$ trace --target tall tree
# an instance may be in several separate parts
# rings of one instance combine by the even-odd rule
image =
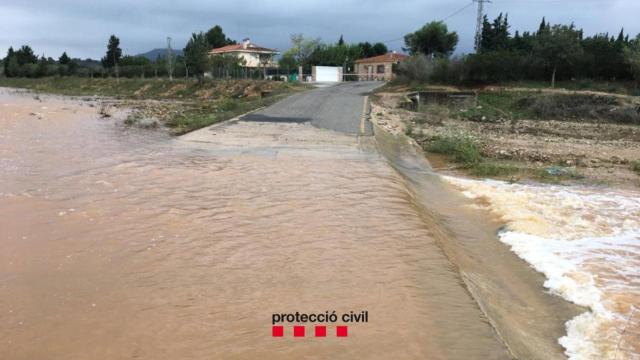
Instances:
[[[285,54],[283,54],[279,60],[279,68],[283,70],[287,70],[289,73],[296,72],[298,67],[298,63],[292,54],[285,52]]]
[[[35,64],[38,62],[38,58],[35,54],[31,47],[27,45],[23,45],[20,49],[15,52],[15,54],[17,61],[18,65],[21,66],[28,64]]]
[[[105,68],[111,68],[116,67],[122,57],[122,51],[120,47],[120,40],[115,35],[111,35],[108,41],[106,55],[102,59],[102,63]]]
[[[21,69],[20,65],[18,64],[17,57],[13,56],[7,61],[6,59],[6,69],[7,69],[6,73],[7,77],[15,77],[20,75]]]
[[[200,32],[201,33],[193,33],[186,46],[183,51],[187,68],[188,68],[189,72],[201,78],[208,69],[210,64],[209,51],[209,44],[204,33]]]
[[[338,44],[339,46],[343,46],[345,44],[344,39],[342,33],[339,39]]]
[[[10,72],[9,65],[12,60],[17,66],[17,62],[15,56],[15,52],[13,48],[14,47],[9,47],[7,54],[3,61],[4,73],[6,77],[10,77],[14,75]]]
[[[43,77],[47,75],[48,75],[48,64],[47,60],[43,54],[38,61],[38,66],[36,75],[39,77]]]
[[[388,49],[386,45],[384,43],[378,42],[372,46],[372,50],[373,56],[382,55],[388,53]]]
[[[640,84],[640,35],[639,33],[635,40],[631,41],[629,47],[625,48],[624,55],[625,53],[625,60],[628,65],[635,80]]]
[[[508,19],[508,15],[503,16],[502,12],[491,24],[488,20],[486,14],[483,20],[483,25],[481,34],[480,49],[476,49],[481,53],[485,53],[489,51],[494,51],[507,50],[511,44],[510,43],[510,37]]]
[[[479,49],[475,50],[480,53],[488,51],[493,47],[491,42],[493,38],[493,29],[487,15],[483,15],[483,21],[480,40],[480,44]]]
[[[434,21],[424,25],[422,28],[413,33],[405,35],[404,39],[406,46],[406,50],[409,50],[411,54],[416,54],[421,53],[427,56],[448,56],[452,54],[457,44],[459,39],[456,32],[449,32],[446,24],[441,21]]]
[[[291,48],[286,51],[284,55],[289,55],[293,57],[299,66],[307,66],[311,55],[318,46],[320,46],[320,39],[307,39],[301,34],[292,34],[291,37]]]
[[[208,45],[211,49],[216,48],[222,47],[228,45],[236,44],[236,41],[232,40],[225,35],[221,26],[216,25],[210,29],[206,32],[206,40]]]
[[[534,50],[542,59],[550,69],[551,73],[551,88],[555,87],[557,71],[560,66],[571,66],[579,57],[583,51],[580,40],[581,36],[581,32],[575,29],[574,25],[567,26],[565,25],[554,25],[548,32],[544,31],[538,35]]]
[[[624,44],[625,42],[624,28],[622,28],[619,34],[617,40],[616,38],[616,43],[619,44]]]
[[[71,61],[70,57],[68,56],[66,52],[62,52],[64,53],[59,57],[58,62],[62,65],[68,65]]]
[[[550,25],[546,23],[545,17],[543,17],[540,26],[539,24],[538,34],[541,34],[545,32],[548,32]]]
[[[363,42],[365,43],[358,43],[358,45],[360,48],[362,53],[362,57],[366,58],[374,56],[374,53],[372,44],[368,42]]]

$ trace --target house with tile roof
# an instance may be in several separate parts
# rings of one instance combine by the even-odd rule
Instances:
[[[274,68],[278,66],[275,57],[279,54],[277,50],[267,48],[255,45],[248,38],[243,40],[241,44],[235,44],[213,49],[209,52],[211,56],[224,55],[231,55],[236,56],[244,60],[243,67],[252,68]]]
[[[392,79],[394,77],[393,70],[393,66],[409,57],[408,56],[394,52],[372,57],[360,59],[355,61],[356,72],[359,80],[383,80],[387,81]]]

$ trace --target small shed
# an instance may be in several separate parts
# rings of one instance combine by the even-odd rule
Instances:
[[[367,58],[360,59],[355,61],[356,73],[360,81],[382,80],[387,81],[392,79],[394,75],[393,72],[393,66],[406,59],[409,56],[395,52],[391,52],[386,54]]]

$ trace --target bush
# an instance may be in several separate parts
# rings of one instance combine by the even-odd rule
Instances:
[[[469,170],[472,175],[484,177],[499,176],[506,176],[515,174],[521,171],[518,167],[512,165],[495,163],[489,162],[483,162],[475,165]]]
[[[398,66],[398,75],[410,81],[421,82],[425,82],[429,81],[434,70],[433,63],[427,59],[424,55],[418,54],[411,57],[401,62]]]
[[[429,152],[449,155],[453,156],[455,161],[466,165],[478,164],[482,159],[480,147],[474,139],[468,136],[453,134],[455,135],[437,136],[431,139],[424,147],[425,150]]]
[[[520,109],[530,111],[537,117],[543,119],[580,119],[603,120],[613,122],[631,124],[640,124],[640,114],[634,106],[622,103],[621,101],[613,97],[592,95],[582,95],[578,94],[566,95],[553,94],[521,99],[516,104]]]
[[[239,106],[238,102],[233,99],[225,99],[218,106],[221,111],[229,111],[236,110]]]
[[[640,160],[634,160],[636,161],[631,161],[630,165],[630,169],[636,173],[636,174],[640,175]]]
[[[467,80],[467,72],[465,62],[463,58],[457,58],[449,59],[445,58],[435,59],[434,70],[430,80],[440,83],[455,84],[459,85],[465,83]]]
[[[509,51],[495,51],[487,53],[475,54],[467,56],[465,65],[467,76],[466,81],[473,83],[490,83],[519,80],[523,78],[525,60],[521,54]]]

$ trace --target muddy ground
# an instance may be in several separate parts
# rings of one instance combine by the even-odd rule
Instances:
[[[420,144],[420,139],[424,137],[442,136],[453,132],[465,134],[477,139],[481,147],[483,155],[492,161],[505,162],[516,166],[542,170],[553,168],[567,169],[580,175],[566,181],[637,188],[640,184],[640,174],[633,170],[633,164],[640,159],[640,126],[636,124],[626,124],[598,121],[584,121],[580,119],[557,119],[553,120],[529,119],[510,120],[505,118],[490,122],[472,121],[456,116],[449,111],[438,109],[431,111],[416,112],[403,109],[399,104],[406,99],[407,92],[401,91],[389,92],[382,91],[373,96],[371,118],[388,131],[395,133],[410,133]],[[426,153],[433,166],[442,170],[456,173],[465,172],[459,165],[442,155]],[[511,176],[509,180],[525,180],[526,175],[519,174],[515,177]],[[627,96],[626,100],[632,103],[639,100]]]

